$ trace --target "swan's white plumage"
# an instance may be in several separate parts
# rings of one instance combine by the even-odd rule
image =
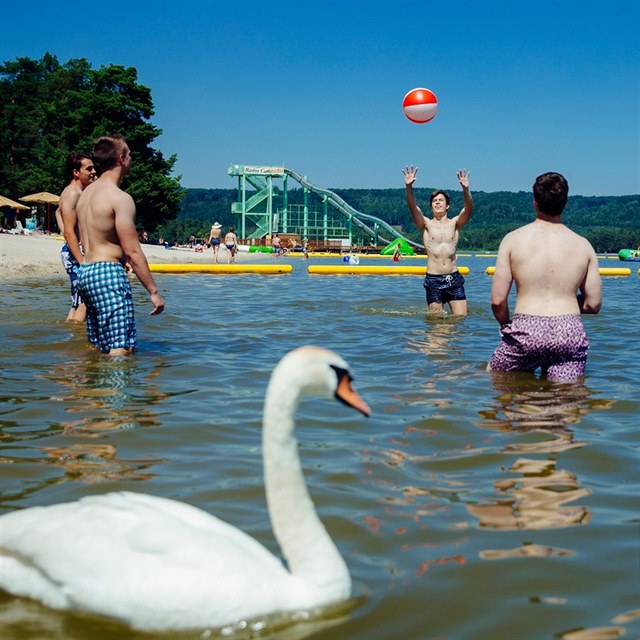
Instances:
[[[169,629],[219,626],[272,613],[321,606],[349,598],[351,585],[348,569],[315,512],[302,476],[293,429],[293,414],[302,394],[334,396],[339,378],[334,367],[347,371],[347,364],[333,352],[315,347],[303,347],[286,355],[273,372],[265,401],[263,441],[267,501],[274,531],[290,570],[263,546],[242,531],[197,508],[172,500],[127,491],[83,498],[77,502],[31,508],[0,516],[0,587],[13,594],[33,598],[53,608],[91,612],[114,618],[140,629]],[[352,406],[368,414],[368,409],[354,391]]]

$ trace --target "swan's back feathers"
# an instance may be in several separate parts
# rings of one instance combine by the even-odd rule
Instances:
[[[54,608],[96,611],[140,628],[161,628],[185,611],[201,612],[202,620],[191,619],[194,626],[228,623],[230,610],[237,608],[246,613],[246,592],[263,593],[252,616],[285,607],[292,579],[279,560],[249,535],[221,520],[187,504],[142,494],[123,492],[89,497],[76,502],[23,510],[3,516],[0,556],[0,587],[13,593],[37,599]],[[294,585],[304,595],[304,585]]]

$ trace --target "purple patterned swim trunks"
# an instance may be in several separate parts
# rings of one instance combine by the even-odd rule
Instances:
[[[585,371],[589,344],[580,315],[572,314],[553,316],[542,316],[516,313],[509,324],[502,328],[502,340],[495,351],[489,363],[491,370],[500,371],[524,371],[533,372],[540,366],[543,375],[551,380],[564,381],[576,381]]]

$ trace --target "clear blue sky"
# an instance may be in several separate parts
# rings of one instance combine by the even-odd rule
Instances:
[[[386,188],[403,186],[402,167],[410,162],[420,166],[417,185],[457,189],[456,170],[461,167],[471,170],[471,190],[529,191],[536,175],[552,169],[566,175],[573,195],[615,195],[640,193],[640,3],[636,0],[611,0],[595,3],[573,0],[325,0],[230,0],[67,2],[56,0],[2,0],[1,61],[22,57],[39,58],[48,50],[64,63],[73,58],[86,58],[94,68],[113,63],[138,68],[139,82],[151,89],[156,113],[151,121],[164,132],[153,144],[166,155],[178,154],[176,169],[186,187],[235,188],[235,180],[226,175],[230,163],[282,165],[295,169],[323,188]],[[412,124],[402,113],[401,103],[406,91],[423,85],[439,97],[437,118],[425,125]]]

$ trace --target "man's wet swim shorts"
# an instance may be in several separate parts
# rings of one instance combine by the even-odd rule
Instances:
[[[87,306],[87,336],[90,342],[104,353],[108,353],[112,349],[135,347],[137,337],[134,316],[131,287],[123,266],[118,262],[97,262],[80,265],[78,287],[81,295]]]
[[[61,256],[62,264],[69,276],[71,285],[71,303],[73,308],[77,309],[79,305],[83,302],[78,291],[78,287],[77,283],[78,279],[80,265],[74,257],[69,248],[66,242],[61,249]]]
[[[453,273],[445,275],[435,275],[427,274],[423,285],[426,291],[427,305],[435,302],[440,303],[445,303],[454,300],[466,300],[466,296],[464,286],[465,281],[462,275],[457,271]]]
[[[581,318],[579,314],[570,314],[555,316],[541,316],[525,314],[514,314],[512,322],[502,328],[502,340],[495,351],[489,363],[491,369],[498,371],[527,371],[532,372],[539,367],[549,380],[574,381],[584,374],[589,346]]]

